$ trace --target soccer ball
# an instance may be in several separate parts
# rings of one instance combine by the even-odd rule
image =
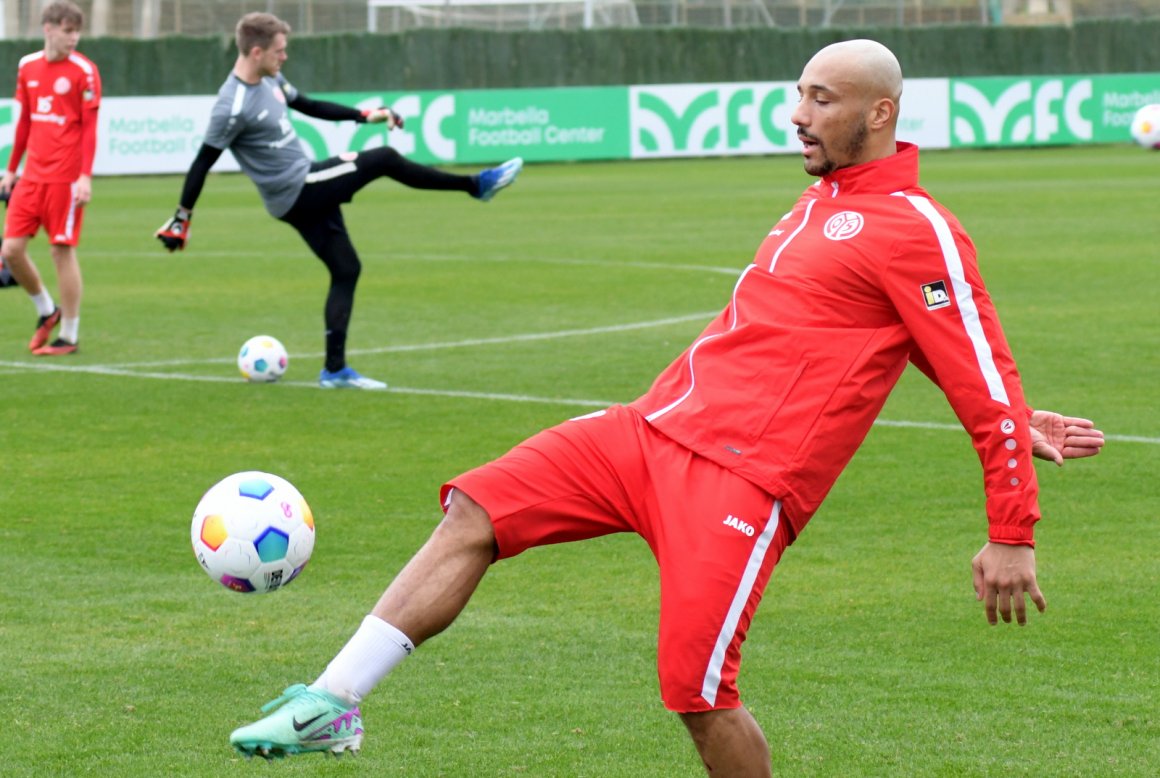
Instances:
[[[191,541],[196,558],[210,577],[230,590],[246,593],[267,593],[286,585],[301,573],[311,556],[315,538],[315,525],[311,510],[298,490],[286,480],[274,475],[257,471],[245,471],[228,476],[209,489],[200,500],[194,512],[191,527]]]
[[[1141,146],[1151,149],[1160,149],[1160,104],[1150,104],[1142,107],[1136,112],[1130,127],[1131,136]]]
[[[249,382],[264,383],[277,381],[285,372],[288,366],[288,354],[281,342],[270,336],[260,335],[249,339],[242,346],[237,359],[238,367],[243,377]]]

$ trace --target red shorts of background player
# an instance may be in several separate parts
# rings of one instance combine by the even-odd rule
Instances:
[[[662,698],[667,709],[683,713],[737,707],[741,704],[736,684],[741,646],[771,572],[790,539],[789,521],[779,521],[780,502],[745,479],[673,442],[653,429],[636,411],[617,405],[605,411],[568,421],[535,435],[500,458],[453,479],[441,490],[445,506],[451,489],[459,489],[487,510],[495,530],[500,560],[535,546],[585,539],[617,532],[636,532],[646,540],[660,566],[661,608],[658,647],[658,670]]]
[[[78,246],[81,231],[84,209],[75,203],[73,183],[38,183],[22,179],[13,190],[8,206],[4,229],[4,238],[33,238],[43,226],[52,245]]]

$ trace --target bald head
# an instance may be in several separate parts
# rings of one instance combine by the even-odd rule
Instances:
[[[835,43],[822,48],[808,63],[807,68],[816,65],[838,76],[871,100],[883,98],[889,99],[897,105],[902,94],[903,80],[900,64],[894,54],[885,46],[873,40],[859,39]]]

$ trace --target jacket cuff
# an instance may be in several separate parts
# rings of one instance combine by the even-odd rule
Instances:
[[[1009,492],[990,496],[987,500],[987,515],[989,523],[989,538],[991,542],[1015,545],[1028,545],[1034,547],[1034,526],[1041,516],[1037,502],[1032,496],[1028,505],[1029,495],[1023,492]]]
[[[1032,527],[1027,527],[1004,525],[990,525],[989,542],[1008,545],[1026,545],[1034,548],[1035,544]]]

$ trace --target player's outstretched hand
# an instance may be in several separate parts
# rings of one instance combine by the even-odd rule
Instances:
[[[992,625],[996,625],[1000,616],[1006,624],[1011,622],[1013,610],[1018,624],[1023,627],[1027,621],[1027,610],[1025,597],[1030,597],[1040,612],[1044,612],[1047,606],[1046,600],[1037,584],[1034,548],[1024,545],[1009,545],[988,542],[972,560],[973,583],[977,599],[984,602],[987,620]]]
[[[404,124],[404,119],[392,110],[386,107],[382,108],[364,110],[363,115],[367,123],[387,123],[388,129],[403,128]]]
[[[174,250],[183,250],[189,237],[190,222],[192,214],[188,209],[178,207],[174,215],[154,234],[171,254]]]
[[[1031,413],[1030,424],[1033,455],[1062,466],[1065,459],[1089,457],[1099,453],[1105,442],[1103,432],[1094,428],[1093,422],[1087,419],[1065,416],[1050,411],[1036,410]]]

